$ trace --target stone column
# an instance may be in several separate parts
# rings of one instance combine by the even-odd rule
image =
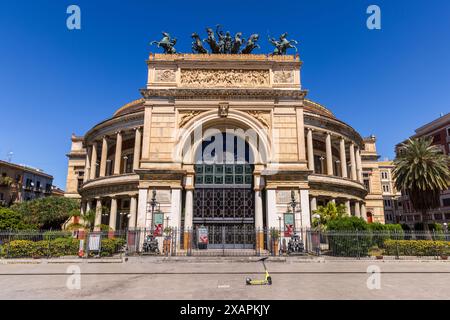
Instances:
[[[361,217],[360,205],[359,201],[355,201],[355,216],[357,217]]]
[[[177,245],[179,249],[179,247],[180,241],[182,236],[180,230],[181,232],[181,188],[173,188],[175,189],[171,189],[171,207],[169,220],[168,222],[169,226],[173,228],[177,233]]]
[[[140,159],[141,151],[141,143],[142,135],[141,128],[136,128],[135,131],[135,142],[134,149],[133,166],[133,170],[135,170],[139,168]]]
[[[103,138],[101,155],[100,166],[100,171],[99,175],[100,177],[104,177],[106,174],[106,162],[107,158],[108,144],[107,138],[105,135]]]
[[[331,135],[330,133],[326,133],[326,157],[327,171],[327,175],[333,175],[333,165],[332,156],[331,139]]]
[[[115,153],[114,168],[113,174],[116,175],[120,174],[121,169],[121,165],[122,143],[122,134],[119,130],[119,132],[117,132],[116,145]]]
[[[366,222],[367,220],[367,215],[365,203],[361,203],[361,216]]]
[[[102,215],[102,202],[100,198],[97,198],[96,201],[96,210],[94,226],[94,231],[100,231],[100,227]]]
[[[185,207],[184,228],[184,248],[186,251],[189,247],[190,237],[193,233],[193,189],[187,189],[186,191],[185,202]]]
[[[351,207],[350,200],[346,200],[345,203],[346,211],[349,217],[350,215],[351,217]]]
[[[362,174],[362,166],[361,159],[360,150],[358,147],[355,152],[356,162],[356,172],[357,178],[360,183],[363,183]]]
[[[85,212],[87,212],[91,210],[91,201],[90,200],[86,200],[86,208]]]
[[[316,209],[317,211],[317,198],[315,197],[311,197],[310,202],[310,204],[311,216]]]
[[[311,226],[310,203],[309,202],[309,190],[307,189],[303,189],[299,191],[300,195],[300,207],[301,213],[300,211],[301,218],[301,222],[302,226],[301,226],[303,229],[312,227]]]
[[[109,220],[109,225],[110,229],[115,230],[116,230],[117,211],[117,199],[113,197],[112,199],[111,197],[111,204]]]
[[[90,154],[92,151],[92,147],[86,147],[86,154],[85,167],[83,181],[85,183],[89,180],[91,172],[90,174],[90,171],[91,162],[90,159]]]
[[[347,164],[346,157],[345,142],[344,138],[341,138],[340,141],[340,157],[341,169],[341,173],[343,178],[347,178],[348,177],[347,172]]]
[[[85,211],[86,205],[86,201],[82,200],[81,199],[80,208],[80,215],[83,216],[85,214],[86,210]]]
[[[354,144],[352,143],[351,142],[349,150],[350,154],[351,170],[351,179],[356,181],[357,180],[356,169],[355,152],[354,148]]]
[[[151,106],[147,106],[145,107],[144,116],[144,122],[143,135],[142,154],[142,158],[147,160],[150,156],[150,140],[151,130],[152,112],[152,108]]]
[[[97,142],[94,142],[92,146],[91,158],[90,173],[90,178],[91,180],[96,178],[97,160]]]
[[[136,195],[132,195],[130,198],[130,216],[128,224],[128,228],[136,228],[137,209],[137,197]]]
[[[147,207],[148,193],[148,189],[144,188],[146,189],[139,189],[138,200],[137,224],[137,228],[146,228],[147,226],[147,220],[152,217],[147,217]]]
[[[256,190],[255,193],[255,225],[257,240],[258,249],[263,251],[264,247],[264,241],[263,210],[263,206],[262,199],[261,190]]]
[[[307,131],[307,147],[308,165],[308,169],[313,171],[314,173],[314,163],[313,144],[313,136],[312,129],[308,128]]]

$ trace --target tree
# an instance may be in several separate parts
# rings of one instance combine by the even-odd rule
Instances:
[[[11,209],[21,214],[24,218],[24,222],[37,225],[41,229],[61,229],[62,224],[70,217],[70,212],[75,209],[79,209],[80,207],[79,201],[74,199],[62,197],[51,196],[32,200],[13,205]]]
[[[449,156],[443,154],[439,147],[432,145],[432,138],[418,138],[416,139],[408,139],[408,141],[400,146],[397,156],[394,162],[393,176],[397,190],[401,190],[407,192],[410,200],[415,210],[421,213],[421,221],[424,222],[424,230],[428,231],[427,214],[428,210],[439,207],[440,203],[440,192],[447,189],[450,181]]]
[[[313,214],[317,214],[321,217],[317,219],[317,218],[313,219],[313,225],[315,226],[319,225],[319,221],[321,226],[325,227],[330,221],[334,220],[339,219],[347,215],[346,207],[343,204],[337,205],[333,202],[329,201],[326,206],[318,206],[317,210],[313,210]]]
[[[0,208],[0,230],[16,230],[33,229],[34,226],[26,224],[24,221],[23,216],[19,213],[7,208]]]

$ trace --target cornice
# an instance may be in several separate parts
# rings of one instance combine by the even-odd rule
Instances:
[[[299,90],[264,88],[213,88],[153,88],[149,89],[145,88],[140,90],[143,97],[147,99],[164,97],[165,98],[175,98],[179,99],[186,98],[213,98],[218,99],[241,98],[259,99],[264,98],[274,99],[275,98],[282,98],[303,99],[308,92],[304,90]]]

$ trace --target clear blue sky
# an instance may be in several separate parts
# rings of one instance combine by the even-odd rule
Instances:
[[[118,107],[140,96],[138,89],[144,86],[146,79],[145,60],[152,49],[149,45],[150,40],[159,39],[161,31],[165,30],[178,38],[177,51],[190,52],[190,33],[197,32],[203,36],[205,27],[221,23],[227,31],[260,34],[261,53],[269,53],[270,47],[266,40],[268,32],[275,37],[286,30],[292,38],[298,40],[301,58],[304,62],[302,73],[303,87],[309,91],[308,97],[327,106],[340,119],[351,125],[364,136],[374,134],[378,137],[377,147],[382,157],[393,158],[393,146],[412,134],[414,129],[450,111],[450,0],[411,1],[318,0],[290,1],[147,1],[141,0],[117,1],[74,0],[22,1],[2,0],[0,6],[0,159],[6,159],[8,151],[14,152],[13,162],[27,164],[41,168],[55,177],[55,184],[64,188],[71,133],[82,135],[95,124],[111,116]],[[66,27],[66,7],[71,4],[80,5],[82,14],[82,30],[70,32]],[[381,6],[382,30],[369,31],[366,27],[366,9],[371,3]]]

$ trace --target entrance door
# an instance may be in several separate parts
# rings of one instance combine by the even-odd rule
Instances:
[[[209,241],[208,248],[254,248],[255,239],[254,228],[254,220],[255,212],[254,205],[253,174],[254,166],[249,163],[249,148],[247,142],[244,149],[245,155],[238,155],[236,146],[238,137],[234,136],[234,140],[223,138],[223,151],[226,151],[226,140],[235,142],[234,153],[234,161],[208,164],[199,160],[195,166],[195,182],[193,219],[194,227],[204,226],[208,227]],[[207,147],[208,143],[202,144],[202,151]]]

